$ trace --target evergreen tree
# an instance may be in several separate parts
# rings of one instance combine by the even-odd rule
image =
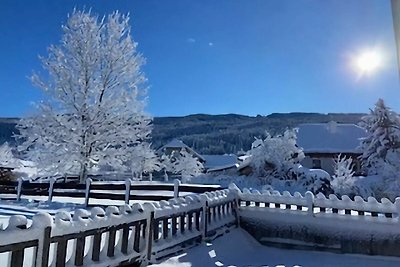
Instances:
[[[370,114],[363,117],[360,126],[366,129],[367,133],[367,137],[361,140],[361,148],[362,152],[361,159],[365,167],[370,175],[379,174],[382,170],[387,162],[386,158],[389,150],[400,152],[400,120],[398,114],[387,107],[382,99],[379,99],[374,109],[370,111]]]

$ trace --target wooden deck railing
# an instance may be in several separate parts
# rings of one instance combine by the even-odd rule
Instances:
[[[65,197],[84,198],[86,206],[90,204],[90,199],[98,199],[121,200],[128,204],[130,200],[142,200],[157,201],[166,200],[190,193],[203,193],[223,189],[218,185],[206,185],[182,184],[177,180],[170,184],[151,182],[131,182],[130,180],[113,182],[95,182],[88,178],[86,184],[68,183],[60,183],[53,181],[44,183],[24,181],[20,180],[12,182],[0,182],[0,194],[15,195],[16,199],[20,200],[22,196],[47,196],[49,201],[54,197]]]
[[[182,249],[186,246],[193,244],[214,235],[228,227],[237,226],[236,205],[236,196],[228,190],[221,190],[216,192],[188,196],[155,203],[136,204],[132,206],[126,205],[120,207],[110,206],[105,209],[94,207],[89,211],[81,209],[76,210],[73,215],[67,212],[59,212],[52,218],[49,214],[41,213],[33,216],[31,225],[24,216],[18,215],[12,216],[6,229],[0,232],[0,261],[3,265],[12,267],[33,266],[47,267],[52,266],[95,266],[99,264],[103,266],[120,266],[151,262],[164,256]]]

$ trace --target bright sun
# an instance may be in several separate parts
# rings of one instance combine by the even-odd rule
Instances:
[[[362,76],[366,75],[370,75],[374,73],[381,68],[383,64],[383,60],[382,55],[378,50],[367,50],[360,53],[353,58],[353,64],[356,71]]]

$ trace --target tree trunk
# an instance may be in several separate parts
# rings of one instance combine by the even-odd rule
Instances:
[[[84,164],[81,164],[81,168],[79,176],[79,182],[82,184],[86,182],[87,174],[87,168],[86,163],[82,163]]]

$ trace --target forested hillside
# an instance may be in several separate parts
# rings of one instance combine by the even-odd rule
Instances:
[[[234,114],[218,115],[212,115],[198,114],[181,117],[159,117],[154,119],[153,140],[153,145],[156,149],[174,138],[178,138],[202,154],[213,154],[236,153],[241,150],[248,150],[255,137],[263,137],[266,131],[273,135],[279,134],[288,128],[293,128],[302,123],[328,122],[332,120],[342,123],[358,123],[363,114],[333,114],[305,113],[274,113],[267,116],[256,116],[254,117]]]
[[[152,142],[154,148],[158,148],[175,138],[180,139],[200,153],[205,154],[213,154],[236,153],[241,150],[248,150],[255,137],[263,137],[266,131],[273,135],[280,134],[287,128],[292,128],[302,123],[323,122],[327,122],[333,120],[342,123],[358,123],[363,114],[341,114],[333,113],[329,114],[309,113],[274,113],[267,116],[247,116],[234,114],[218,115],[212,115],[198,114],[181,117],[155,117],[153,125]],[[12,137],[16,131],[15,127],[17,120],[16,118],[0,118],[0,143],[7,141],[11,143],[16,143]]]

